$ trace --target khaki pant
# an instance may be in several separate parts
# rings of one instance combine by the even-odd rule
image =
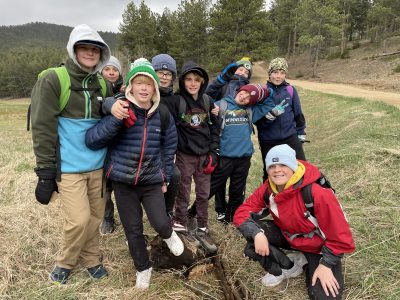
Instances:
[[[64,268],[73,269],[79,262],[83,267],[88,268],[101,264],[101,256],[99,244],[99,226],[103,219],[105,207],[105,203],[101,195],[103,175],[102,169],[90,172],[77,174],[62,174],[61,182],[58,183],[59,193],[64,220],[63,234],[60,254],[56,257],[56,265]]]

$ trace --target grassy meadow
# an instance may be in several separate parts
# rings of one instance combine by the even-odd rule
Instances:
[[[344,299],[400,299],[400,207],[399,203],[400,187],[399,171],[400,167],[400,110],[386,104],[299,90],[308,126],[307,136],[312,142],[304,145],[307,159],[317,165],[331,181],[343,206],[352,229],[357,251],[344,257],[345,293]],[[223,292],[210,267],[201,269],[189,280],[183,280],[176,271],[154,272],[149,290],[139,292],[134,289],[135,273],[120,225],[115,234],[101,238],[104,262],[111,276],[101,281],[90,280],[82,268],[75,268],[67,285],[61,286],[53,285],[48,280],[61,237],[62,221],[58,199],[47,206],[40,205],[34,198],[34,190],[37,180],[33,170],[35,162],[32,150],[31,133],[26,131],[26,110],[30,99],[17,100],[0,100],[0,299],[210,299],[224,299]],[[241,282],[250,295],[249,299],[308,299],[304,282],[304,274],[298,278],[289,280],[285,286],[272,290],[263,287],[260,280],[264,273],[258,264],[243,258],[242,253],[245,242],[236,229],[231,226],[226,227],[216,223],[212,200],[210,202],[210,229],[215,240],[220,246],[219,251],[229,282]],[[262,182],[262,164],[257,143],[255,138],[256,153],[253,157],[247,189],[249,195]],[[191,287],[201,286],[206,294],[195,293]],[[154,231],[147,227],[146,234],[155,235]]]

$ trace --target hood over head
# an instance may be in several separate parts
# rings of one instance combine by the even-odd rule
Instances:
[[[204,80],[204,82],[201,86],[199,92],[199,99],[203,95],[208,85],[209,79],[209,77],[205,69],[201,68],[199,65],[192,61],[187,61],[183,66],[180,73],[179,78],[179,93],[184,96],[191,98],[192,96],[186,91],[184,83],[184,79],[183,79],[185,75],[191,72],[199,74]]]
[[[72,59],[74,63],[82,69],[82,68],[78,62],[76,56],[74,49],[75,45],[80,44],[92,45],[100,48],[101,50],[100,58],[99,62],[95,67],[92,73],[96,73],[101,71],[110,59],[110,50],[108,46],[97,32],[86,24],[81,24],[74,27],[70,34],[69,40],[66,47],[70,58]]]

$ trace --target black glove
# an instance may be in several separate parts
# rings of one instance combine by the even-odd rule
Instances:
[[[35,191],[36,200],[42,204],[47,205],[50,201],[51,198],[54,191],[58,192],[58,186],[57,188],[56,178],[57,170],[54,168],[35,168],[35,172],[38,177],[38,182]]]
[[[222,84],[226,84],[228,82],[234,77],[235,73],[239,66],[238,67],[237,63],[232,63],[230,64],[224,68],[224,69],[217,77],[217,81]]]

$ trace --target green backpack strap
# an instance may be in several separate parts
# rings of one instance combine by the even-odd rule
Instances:
[[[107,93],[107,85],[105,80],[102,75],[98,73],[97,75],[101,90],[101,91],[103,98],[105,98]]]
[[[61,89],[60,90],[60,94],[58,104],[60,112],[64,109],[69,99],[71,91],[70,90],[71,85],[70,78],[70,77],[65,67],[66,66],[63,66],[59,67],[49,68],[41,72],[38,76],[39,79],[41,77],[49,71],[55,71],[56,74],[59,80]]]

